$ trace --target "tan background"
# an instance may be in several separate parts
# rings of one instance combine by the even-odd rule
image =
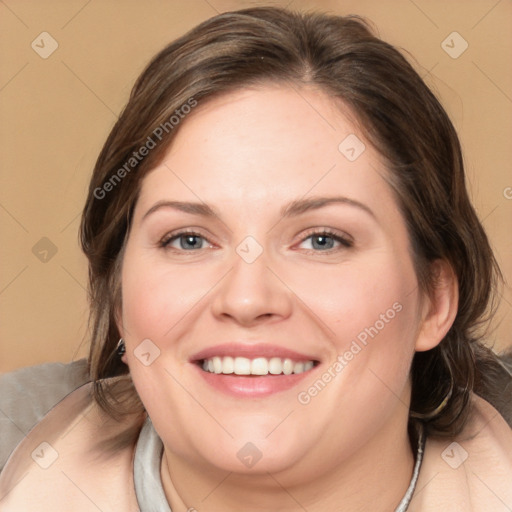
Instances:
[[[0,279],[0,372],[49,361],[69,362],[87,355],[86,263],[77,244],[77,231],[90,173],[103,142],[126,101],[133,82],[149,59],[171,40],[215,13],[255,5],[289,5],[293,8],[329,10],[341,14],[356,13],[372,19],[383,39],[409,51],[419,72],[436,91],[459,131],[465,153],[468,180],[474,204],[489,234],[507,280],[512,279],[512,122],[512,2],[508,0],[393,0],[311,1],[155,0],[151,1],[75,0],[0,0],[1,65],[0,70],[0,150],[1,158],[0,193],[1,264]],[[497,351],[512,345],[512,290],[505,286],[492,340]],[[464,53],[453,60],[440,45],[455,30],[469,45]],[[30,44],[46,31],[58,42],[58,49],[44,60]],[[448,41],[457,51],[462,40]]]

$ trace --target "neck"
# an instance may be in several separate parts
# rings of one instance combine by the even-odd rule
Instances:
[[[212,468],[207,470],[173,454],[165,447],[161,468],[163,488],[173,512],[185,512],[196,509],[211,512],[225,512],[242,510],[249,512],[268,510],[321,512],[338,511],[366,511],[370,505],[373,512],[394,510],[406,492],[412,476],[414,458],[407,431],[407,415],[402,412],[393,417],[359,450],[336,466],[323,473],[317,471],[314,478],[305,483],[294,477],[295,467],[281,472],[254,475],[238,474]]]

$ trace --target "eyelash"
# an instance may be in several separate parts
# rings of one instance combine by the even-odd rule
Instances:
[[[181,237],[186,236],[194,236],[199,237],[203,239],[208,242],[207,238],[201,234],[197,232],[189,230],[183,230],[175,233],[171,233],[165,236],[159,241],[159,246],[164,249],[177,250],[179,249],[169,248],[169,244],[173,241]],[[194,251],[189,251],[192,252]]]
[[[302,243],[306,240],[312,237],[319,237],[323,236],[328,237],[341,244],[342,247],[334,248],[323,251],[309,249],[305,251],[309,254],[313,253],[317,254],[321,253],[330,254],[343,248],[345,249],[352,248],[354,244],[350,238],[343,236],[328,229],[323,229],[319,230],[312,230],[299,242]],[[163,237],[158,244],[162,249],[172,250],[182,252],[198,252],[193,250],[189,251],[169,247],[170,243],[178,239],[183,236],[195,236],[201,238],[211,245],[207,238],[195,231],[187,230],[183,230],[178,232],[169,234]]]
[[[330,254],[339,250],[352,248],[354,244],[352,240],[348,236],[344,236],[328,229],[324,229],[318,230],[313,229],[313,230],[307,233],[305,237],[301,241],[301,243],[308,239],[312,237],[318,237],[323,236],[331,238],[335,241],[339,243],[341,247],[331,249],[323,251],[314,250],[310,249],[306,251],[309,253],[311,253],[320,254],[318,253]]]

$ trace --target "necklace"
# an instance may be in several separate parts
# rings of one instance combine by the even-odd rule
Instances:
[[[154,428],[148,415],[143,425],[136,445],[134,461],[134,480],[136,496],[141,512],[172,512],[167,501],[162,485],[160,472],[161,460],[163,452],[163,443]],[[425,440],[423,424],[419,423],[417,437],[418,436],[416,458],[412,478],[404,496],[394,512],[406,512],[412,499],[418,478],[423,458],[425,444]]]
[[[415,464],[413,470],[413,474],[409,485],[404,496],[394,512],[406,512],[412,499],[415,490],[419,475],[423,459],[425,444],[425,440],[424,427],[423,423],[419,422],[417,424],[417,447]]]

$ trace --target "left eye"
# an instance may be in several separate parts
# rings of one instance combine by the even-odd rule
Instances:
[[[161,245],[164,247],[171,247],[175,249],[179,249],[188,251],[196,249],[202,249],[209,245],[205,238],[200,235],[196,233],[182,233],[173,236],[162,241]]]
[[[338,235],[331,233],[322,232],[320,233],[315,233],[311,235],[304,239],[301,245],[309,241],[309,247],[303,247],[306,249],[312,249],[316,251],[327,251],[338,248],[341,246],[347,247],[351,247],[352,243],[348,240]]]

